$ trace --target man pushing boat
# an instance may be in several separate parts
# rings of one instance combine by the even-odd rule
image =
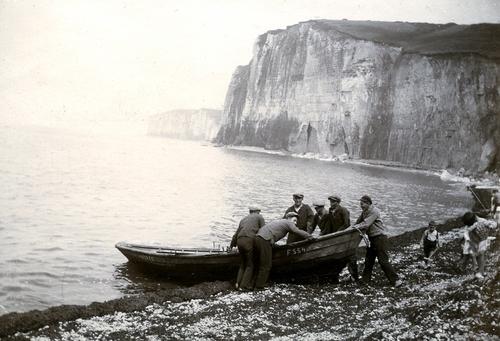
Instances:
[[[351,226],[350,219],[350,212],[344,206],[340,205],[341,201],[341,197],[338,195],[331,195],[327,198],[330,202],[330,207],[329,211],[331,216],[330,223],[331,228],[329,233],[333,233],[344,230]],[[359,278],[357,262],[357,256],[355,251],[353,254],[348,257],[348,270],[352,278],[355,282],[359,282]],[[334,278],[334,282],[338,282],[338,275],[337,278]]]
[[[265,225],[265,221],[260,213],[261,209],[254,206],[249,208],[249,214],[240,221],[239,226],[231,241],[230,248],[236,247],[237,245],[241,260],[236,282],[236,289],[250,290],[252,287],[252,280],[254,269],[254,264],[253,260],[254,256],[254,238],[258,230]]]
[[[313,222],[314,217],[314,213],[310,206],[303,203],[304,195],[301,193],[294,193],[293,196],[294,205],[290,206],[285,212],[283,219],[286,219],[286,215],[291,212],[296,213],[297,217],[296,225],[299,230],[310,232]],[[299,234],[295,233],[289,233],[287,239],[287,245],[304,239]]]
[[[352,228],[366,228],[369,240],[369,244],[367,247],[363,275],[362,274],[363,283],[370,283],[372,272],[376,258],[392,286],[398,287],[402,285],[402,282],[390,262],[387,250],[387,240],[386,229],[380,217],[380,213],[377,208],[373,206],[372,199],[367,195],[365,195],[360,198],[360,206],[363,211]]]
[[[312,235],[307,232],[300,229],[296,226],[298,214],[295,212],[289,212],[285,214],[285,219],[275,220],[263,226],[257,233],[255,239],[255,245],[258,262],[258,266],[255,287],[258,290],[263,289],[266,283],[272,266],[272,248],[275,243],[285,237],[287,234],[292,233],[296,234],[302,239],[306,239],[310,240],[315,239]]]

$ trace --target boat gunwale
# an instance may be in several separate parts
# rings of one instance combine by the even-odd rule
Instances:
[[[206,258],[238,255],[238,251],[228,251],[216,249],[202,248],[183,248],[167,247],[129,243],[127,242],[119,242],[114,246],[122,252],[126,252],[166,258],[184,258],[188,259],[197,258]],[[287,249],[313,245],[331,239],[339,237],[343,235],[354,233],[359,233],[359,230],[348,228],[347,229],[333,233],[317,237],[313,240],[301,240],[291,244],[277,245],[273,247],[273,252],[277,252]],[[326,246],[319,248],[320,250],[331,246],[327,245]],[[318,251],[316,249],[309,251]]]

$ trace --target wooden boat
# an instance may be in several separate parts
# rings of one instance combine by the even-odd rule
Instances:
[[[159,273],[169,278],[188,280],[212,280],[234,278],[239,268],[240,258],[237,251],[225,251],[217,249],[201,248],[176,248],[146,245],[142,245],[120,242],[115,245],[128,259],[132,263],[142,269]],[[301,241],[286,245],[278,245],[273,248],[273,264],[270,277],[277,278],[284,277],[288,279],[306,277],[312,275],[316,276],[332,274],[338,274],[346,264],[348,257],[355,254],[362,238],[360,232],[354,229],[348,229],[320,237],[311,241]]]

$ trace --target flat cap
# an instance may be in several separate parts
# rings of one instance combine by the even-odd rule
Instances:
[[[330,195],[328,198],[328,200],[333,201],[341,202],[341,198],[339,196],[335,195]]]
[[[294,193],[293,196],[293,198],[299,198],[303,199],[304,197],[305,196],[301,193]]]
[[[287,219],[293,217],[298,217],[298,214],[295,212],[288,212],[286,215],[286,217]]]
[[[314,207],[323,207],[326,205],[322,202],[318,201],[314,201],[313,204]]]
[[[360,199],[360,201],[367,203],[371,205],[372,203],[372,199],[367,195],[363,195]]]
[[[261,209],[255,206],[250,206],[249,209],[250,212],[257,211],[261,211]]]

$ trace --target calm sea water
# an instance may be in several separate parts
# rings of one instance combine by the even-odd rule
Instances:
[[[202,143],[140,136],[120,136],[88,135],[48,129],[1,127],[0,132],[0,312],[24,311],[62,304],[84,304],[94,301],[101,301],[173,284],[158,282],[133,272],[127,267],[125,258],[113,246],[121,240],[177,246],[226,246],[249,205],[259,205],[266,220],[278,219],[292,202],[291,193],[298,191],[304,192],[306,204],[318,199],[325,200],[332,193],[340,194],[355,219],[359,214],[358,198],[369,193],[383,213],[385,221],[393,233],[424,226],[429,220],[460,214],[470,206],[470,199],[462,184],[443,182],[439,177],[428,174],[352,164],[326,162],[213,147]]]

